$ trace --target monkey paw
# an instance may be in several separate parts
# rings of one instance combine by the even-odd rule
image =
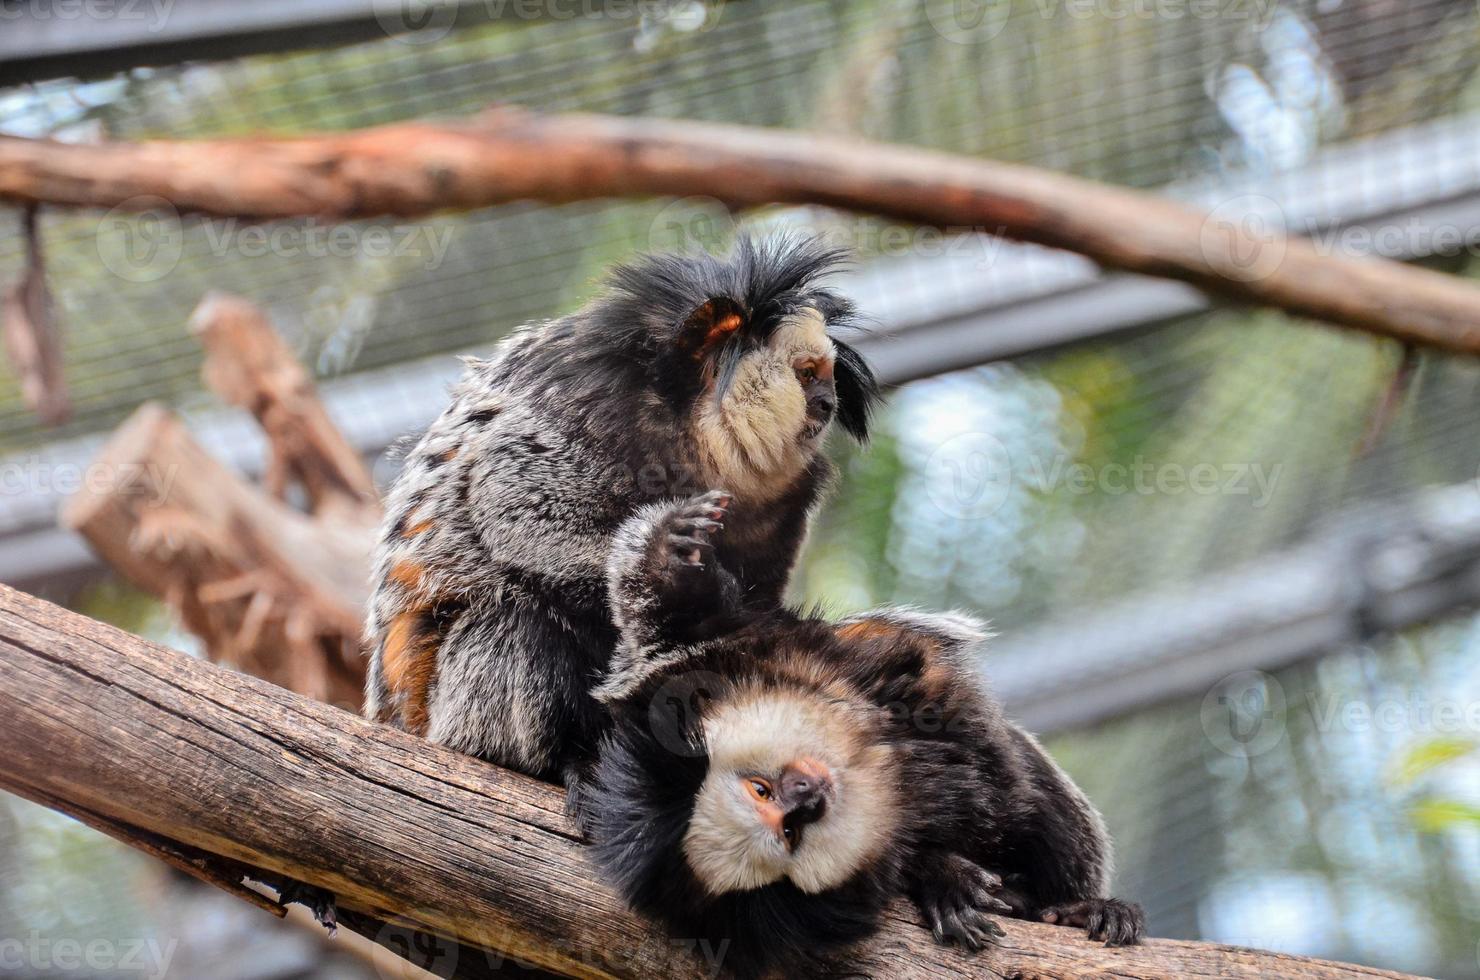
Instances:
[[[1104,941],[1106,946],[1136,945],[1145,935],[1145,922],[1143,909],[1138,904],[1111,899],[1093,899],[1053,906],[1043,910],[1040,915],[1043,922],[1084,928],[1091,939]]]
[[[713,550],[713,538],[724,528],[723,519],[732,501],[732,495],[722,490],[716,490],[675,503],[663,517],[655,531],[655,541],[666,565],[703,569]]]
[[[997,875],[958,855],[952,854],[937,858],[927,858],[922,861],[914,893],[915,901],[937,941],[943,944],[957,943],[973,951],[980,949],[1003,935],[1003,930],[991,917],[991,913],[1010,912],[1010,908],[996,896],[1003,883]]]

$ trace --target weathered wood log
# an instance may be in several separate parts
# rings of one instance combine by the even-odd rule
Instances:
[[[399,921],[462,941],[458,957],[505,956],[573,977],[710,977],[725,952],[662,934],[634,915],[595,877],[563,815],[560,792],[244,675],[229,672],[0,586],[0,741],[8,750],[0,786],[49,805],[72,807],[179,847],[333,890],[351,919]],[[883,932],[837,968],[840,974],[898,978],[983,977],[1395,977],[1382,971],[1214,945],[1155,940],[1137,948],[1109,949],[1087,941],[1079,930],[1006,920],[1003,944],[974,957],[936,944],[902,907]],[[485,963],[456,964],[458,974],[487,972]]]
[[[251,412],[269,439],[270,453],[263,482],[274,496],[283,499],[290,484],[302,485],[315,516],[373,527],[380,515],[378,495],[369,470],[362,458],[329,418],[309,374],[258,307],[244,298],[213,292],[203,299],[190,319],[190,328],[206,349],[202,378],[223,400]]]
[[[1380,259],[1351,260],[1323,254],[1307,239],[1282,237],[1278,229],[1251,229],[1239,218],[1216,220],[1169,199],[1028,167],[899,146],[735,125],[577,114],[548,116],[501,107],[462,124],[403,123],[353,132],[280,138],[83,144],[0,136],[0,200],[108,208],[156,208],[161,197],[182,212],[250,218],[412,216],[527,199],[562,202],[613,196],[706,195],[735,208],[766,204],[819,204],[939,227],[983,231],[1082,253],[1110,268],[1184,280],[1214,293],[1446,350],[1480,354],[1480,287],[1455,277]]]
[[[362,698],[364,665],[358,649],[373,537],[363,525],[313,519],[273,499],[235,474],[202,449],[175,415],[157,404],[144,404],[115,432],[89,470],[109,478],[89,481],[63,506],[60,523],[82,535],[104,560],[133,583],[167,601],[190,631],[202,639],[211,658],[272,680],[297,692],[356,710]]]

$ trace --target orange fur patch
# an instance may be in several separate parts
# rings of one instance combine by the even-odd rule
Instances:
[[[435,522],[431,519],[424,519],[404,529],[402,533],[402,537],[407,539],[415,537],[423,533],[432,527]]]
[[[389,580],[410,591],[417,591],[421,585],[423,574],[423,567],[411,561],[402,561],[394,564],[387,574]]]
[[[381,652],[382,673],[396,714],[403,728],[413,734],[424,735],[428,724],[429,690],[436,673],[436,660],[440,639],[431,617],[434,604],[429,597],[419,596],[389,622]],[[391,565],[387,579],[414,594],[421,592],[424,578],[424,567],[414,562],[404,560]]]
[[[865,642],[871,640],[892,640],[897,638],[904,632],[899,626],[879,620],[865,619],[838,628],[835,633],[839,639],[848,642]]]
[[[430,687],[436,671],[436,657],[440,639],[428,620],[429,606],[422,605],[409,608],[398,614],[390,623],[382,648],[382,670],[386,685],[397,707],[402,727],[413,734],[425,735],[428,724],[428,707]]]
[[[735,314],[730,314],[711,326],[706,334],[702,349],[707,351],[722,342],[741,325],[741,318]]]

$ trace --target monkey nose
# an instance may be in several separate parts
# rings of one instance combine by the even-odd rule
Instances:
[[[830,420],[836,407],[836,398],[831,392],[817,392],[808,400],[809,413],[813,418],[823,422]]]
[[[833,787],[830,773],[825,766],[814,760],[807,759],[796,762],[786,768],[780,781],[780,796],[793,820],[799,823],[811,823],[821,818],[824,813]]]

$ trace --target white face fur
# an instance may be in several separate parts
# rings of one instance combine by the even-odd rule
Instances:
[[[894,831],[893,815],[899,811],[890,748],[859,735],[866,729],[853,705],[795,693],[769,691],[740,696],[719,707],[703,724],[711,761],[683,845],[687,863],[703,886],[713,894],[755,889],[787,877],[803,892],[817,893],[842,884],[881,852]],[[807,825],[794,849],[758,816],[755,802],[746,791],[747,779],[755,776],[774,781],[786,766],[804,758],[818,760],[830,770],[834,793],[821,818]]]
[[[766,347],[746,353],[723,400],[702,399],[694,423],[708,481],[748,500],[768,500],[788,487],[810,462],[822,437],[804,438],[808,420],[806,398],[796,374],[796,364],[809,360],[832,365],[836,349],[826,334],[823,316],[812,308],[795,313],[779,325]]]

